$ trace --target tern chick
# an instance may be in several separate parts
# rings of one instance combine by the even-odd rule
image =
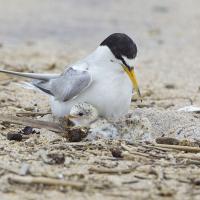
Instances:
[[[98,138],[111,139],[116,139],[118,134],[118,132],[115,126],[107,120],[100,117],[99,118],[98,110],[92,105],[84,102],[82,103],[78,103],[74,105],[71,109],[70,114],[68,117],[69,120],[73,122],[75,126],[84,126],[89,127],[90,130],[88,134],[87,139],[91,140],[100,139]]]
[[[82,103],[78,103],[71,107],[70,115],[68,117],[74,124],[76,126],[90,126],[91,123],[95,122],[98,118],[98,112],[96,108],[90,104],[84,102]]]

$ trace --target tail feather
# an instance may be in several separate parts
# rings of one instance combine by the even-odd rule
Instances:
[[[38,89],[44,92],[45,93],[53,96],[52,92],[51,91],[51,83],[50,85],[51,81],[39,80],[33,80],[31,84]]]
[[[11,75],[25,77],[33,79],[42,80],[47,81],[54,78],[57,78],[61,75],[59,74],[41,74],[31,73],[27,73],[17,72],[11,71],[0,69],[0,73],[5,73]]]
[[[32,90],[36,90],[36,88],[32,83],[26,82],[22,81],[24,82],[16,83],[14,84],[20,87],[22,87],[26,89]]]

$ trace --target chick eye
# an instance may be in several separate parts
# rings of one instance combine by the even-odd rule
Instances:
[[[83,116],[83,113],[81,112],[80,111],[79,116]]]

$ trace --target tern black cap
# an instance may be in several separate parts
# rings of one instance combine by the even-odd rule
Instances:
[[[108,46],[117,59],[122,59],[123,57],[121,56],[124,56],[128,58],[129,59],[133,59],[136,57],[137,53],[137,47],[136,45],[130,37],[123,33],[114,33],[107,37],[100,45],[103,46]]]

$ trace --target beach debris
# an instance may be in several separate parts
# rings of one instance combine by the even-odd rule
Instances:
[[[44,116],[45,115],[51,114],[51,112],[20,112],[16,113],[16,116],[23,117],[23,116],[30,117]]]
[[[125,160],[131,160],[135,161],[138,160],[145,159],[149,158],[149,155],[147,154],[135,151],[129,151],[129,147],[128,150],[126,147],[126,151],[122,151],[121,149],[117,148],[113,148],[112,150],[111,148],[111,152],[113,156],[113,157],[117,158],[121,158]]]
[[[46,185],[59,186],[70,187],[74,189],[81,190],[83,190],[85,187],[85,185],[79,181],[80,182],[69,181],[57,179],[45,177],[41,177],[23,176],[13,175],[8,177],[8,182],[11,184],[15,183],[26,184],[41,184]]]
[[[130,173],[136,169],[138,165],[137,166],[136,164],[128,168],[110,168],[102,167],[98,166],[100,167],[93,166],[89,168],[89,172],[94,173],[98,173],[102,174],[100,173],[116,174],[123,174]]]
[[[117,148],[112,148],[111,150],[112,156],[118,158],[122,158],[122,156],[123,158],[122,153],[121,149]]]
[[[60,117],[62,118],[58,118],[60,119],[58,120],[63,129],[68,129],[69,127],[73,127],[74,125],[74,123],[67,117]]]
[[[167,89],[175,89],[175,85],[173,84],[168,83],[167,85],[166,83],[164,87]]]
[[[51,65],[50,63],[46,69],[48,70],[52,70],[55,69],[57,65],[55,64],[57,63],[51,63]]]
[[[159,5],[155,5],[152,10],[155,12],[162,13],[168,13],[169,11],[169,7]]]
[[[51,158],[51,164],[63,164],[65,161],[65,156],[62,152],[62,154],[58,153],[51,153],[47,154],[47,156],[50,160]]]
[[[40,134],[40,132],[35,130],[30,126],[26,126],[19,132],[25,135],[36,134]]]
[[[4,128],[9,128],[10,127],[10,123],[7,121],[2,121],[1,124]]]
[[[152,146],[156,147],[160,147],[166,149],[164,148],[168,149],[172,149],[182,151],[194,153],[200,153],[200,148],[198,147],[185,146],[179,145],[175,145],[161,144],[155,144]]]
[[[22,141],[22,135],[20,133],[12,132],[8,132],[7,135],[7,139],[9,140]]]
[[[22,163],[22,165],[19,172],[19,175],[24,176],[28,174],[29,172],[30,165],[27,163]]]
[[[57,151],[49,152],[43,149],[39,150],[39,155],[42,159],[44,163],[51,165],[56,165],[63,164],[65,161],[65,156],[64,154]]]
[[[4,122],[11,124],[17,124],[31,127],[36,128],[46,128],[48,130],[53,131],[58,133],[62,133],[64,131],[61,126],[60,124],[52,122],[45,121],[32,119],[31,118],[23,117],[18,117],[13,115],[7,114],[3,114],[1,115],[0,116],[0,121],[2,121],[4,125],[6,123]]]
[[[84,138],[86,137],[88,132],[88,128],[84,127],[86,128],[82,127],[75,127],[70,129],[69,129],[66,136],[68,138],[69,142],[79,142]]]
[[[191,106],[186,106],[177,110],[180,112],[189,112],[200,113],[200,107],[195,106],[193,105],[189,105]]]
[[[17,124],[23,125],[27,126],[18,134],[22,134],[21,133],[25,135],[36,133],[38,133],[32,129],[35,128],[44,128],[48,130],[52,131],[64,137],[70,141],[71,142],[78,142],[80,141],[87,136],[88,130],[88,128],[84,127],[71,127],[63,126],[62,124],[58,123],[51,122],[39,120],[32,119],[25,117],[18,117],[16,116],[3,114],[3,115],[0,116],[0,121]]]
[[[49,153],[45,155],[45,160],[43,155],[43,158],[44,162],[48,164],[54,165],[55,164],[59,164],[57,165],[62,164],[65,162],[65,156],[62,152],[61,154],[59,153]]]
[[[165,144],[174,145],[178,145],[180,141],[178,139],[170,137],[159,137],[155,139],[156,143],[159,144]]]
[[[21,130],[17,132],[8,132],[7,135],[7,139],[10,140],[21,141],[23,139],[27,139],[27,136],[31,134],[37,134],[41,133],[38,131],[38,132],[33,129],[32,127],[28,126],[25,127]]]
[[[27,126],[23,128],[22,131],[23,134],[28,135],[34,133],[35,133],[35,129],[34,131],[33,128],[31,126]]]

